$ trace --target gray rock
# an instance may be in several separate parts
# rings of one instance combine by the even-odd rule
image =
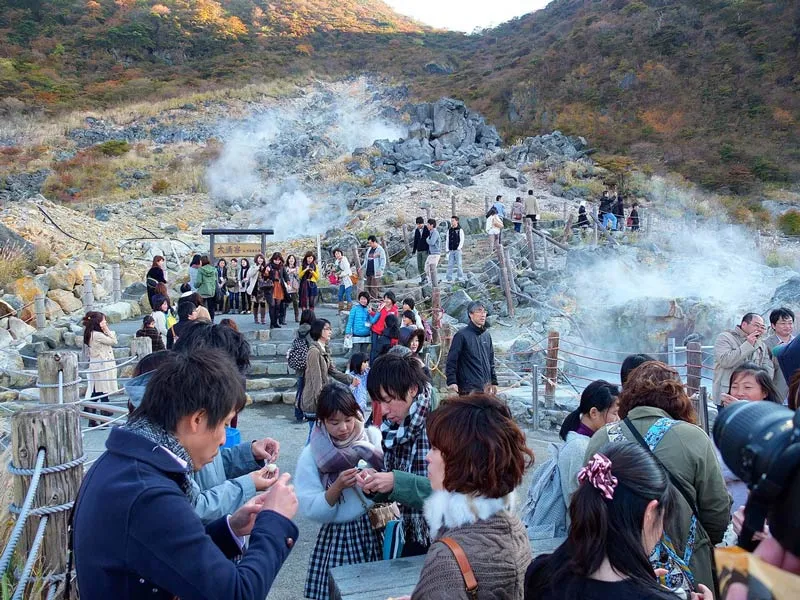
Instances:
[[[34,343],[39,342],[44,342],[50,349],[54,349],[63,343],[63,330],[51,326],[44,329],[35,331],[32,335],[32,340]]]
[[[28,173],[20,173],[7,175],[5,178],[0,178],[0,199],[7,201],[16,201],[23,200],[40,193],[45,181],[52,172],[50,169],[42,169]]]
[[[5,329],[0,329],[0,349],[4,349],[9,347],[13,343],[14,339],[9,331]]]
[[[146,294],[147,290],[146,284],[142,282],[137,282],[124,289],[122,294],[122,298],[126,300],[132,300],[137,301],[141,298],[143,294]]]
[[[20,319],[12,316],[8,318],[8,330],[15,340],[22,340],[33,334],[36,330],[35,328],[29,325]]]
[[[469,322],[467,310],[469,304],[474,299],[463,290],[456,290],[445,302],[443,308],[447,314],[455,318],[460,322],[465,323]]]

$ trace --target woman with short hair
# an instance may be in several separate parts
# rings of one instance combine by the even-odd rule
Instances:
[[[424,512],[433,539],[411,600],[497,599],[523,600],[525,572],[531,560],[531,548],[525,528],[514,513],[515,503],[514,490],[520,485],[526,468],[533,463],[533,452],[527,448],[524,435],[514,420],[507,406],[495,396],[483,393],[452,397],[428,417],[427,430],[431,447],[426,458],[433,494],[425,501]],[[467,559],[477,582],[476,594],[472,595],[466,590],[465,579],[453,549],[453,541]]]

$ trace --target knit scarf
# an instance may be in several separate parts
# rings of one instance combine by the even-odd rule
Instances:
[[[190,502],[194,503],[194,496],[189,474],[195,470],[191,458],[186,450],[175,436],[160,426],[143,417],[140,418],[133,420],[122,426],[123,429],[140,436],[167,450],[185,462],[187,466],[185,475],[178,482],[185,495],[189,498]]]
[[[397,470],[427,477],[428,469],[425,458],[430,449],[426,428],[427,416],[430,410],[432,390],[429,385],[412,402],[409,413],[402,423],[397,424],[385,419],[381,425],[385,455],[385,467],[387,471]],[[429,545],[430,541],[429,528],[421,510],[414,509],[400,504],[402,517],[405,523],[407,536],[423,545]]]
[[[340,441],[332,438],[325,427],[324,423],[318,422],[312,430],[310,444],[312,456],[321,475],[323,485],[327,490],[343,470],[355,467],[362,458],[372,467],[379,470],[383,467],[384,455],[383,450],[370,442],[365,429],[363,421],[357,419],[353,432],[346,440]]]

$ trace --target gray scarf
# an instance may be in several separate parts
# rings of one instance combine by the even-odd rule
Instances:
[[[185,475],[178,482],[185,495],[189,498],[190,502],[194,503],[194,497],[193,490],[189,474],[195,470],[191,458],[186,450],[175,436],[160,426],[153,423],[144,417],[133,420],[122,426],[125,430],[140,436],[167,450],[182,460],[186,462],[187,468]]]

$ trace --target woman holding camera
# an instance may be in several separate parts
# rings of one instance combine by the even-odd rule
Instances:
[[[671,560],[673,568],[665,579],[671,587],[691,588],[695,584],[703,584],[713,589],[714,581],[712,552],[713,546],[722,540],[730,519],[731,499],[726,489],[713,443],[701,428],[696,427],[694,409],[676,370],[659,361],[647,361],[631,372],[619,398],[619,415],[623,420],[600,429],[591,437],[586,455],[587,461],[603,446],[610,441],[627,441],[639,444],[653,454],[669,473],[679,493],[674,518],[675,532],[669,537],[681,564]]]

